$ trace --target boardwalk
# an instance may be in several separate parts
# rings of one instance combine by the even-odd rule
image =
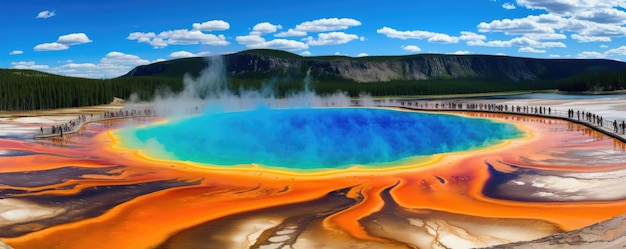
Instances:
[[[405,108],[413,110],[432,111],[458,111],[481,112],[532,116],[565,120],[575,123],[581,124],[626,143],[626,120],[609,120],[589,112],[571,109],[567,110],[561,110],[555,109],[549,106],[521,106],[474,103],[464,103],[440,101],[399,101],[399,106]],[[616,130],[614,124],[618,126]]]
[[[123,109],[118,111],[110,111],[104,112],[98,115],[78,115],[76,118],[60,124],[56,124],[49,127],[41,127],[34,139],[42,139],[58,137],[62,137],[65,135],[69,135],[77,132],[86,124],[96,122],[119,119],[154,116],[157,114],[153,109],[136,110],[132,109],[128,110]]]
[[[404,101],[398,100],[382,103],[378,103],[378,106],[400,107],[413,110],[432,111],[458,111],[481,112],[533,116],[547,118],[553,118],[565,120],[587,126],[593,129],[626,143],[626,132],[624,120],[611,120],[605,119],[598,115],[580,110],[568,109],[570,110],[561,110],[553,108],[549,106],[533,106],[529,105],[523,106],[506,105],[475,103],[476,102],[466,103],[439,101]],[[114,112],[106,112],[99,115],[91,116],[82,115],[66,123],[58,124],[51,127],[42,127],[34,139],[41,139],[58,137],[75,133],[81,129],[84,124],[109,120],[118,119],[153,116],[158,115],[157,111],[152,109],[136,110],[129,110],[124,109]],[[616,130],[614,124],[618,125]]]

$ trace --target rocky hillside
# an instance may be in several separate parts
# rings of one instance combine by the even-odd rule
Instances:
[[[341,56],[304,57],[286,52],[273,50],[249,50],[238,53],[225,55],[220,59],[189,58],[167,61],[137,67],[124,76],[155,76],[180,77],[187,73],[198,75],[201,70],[211,64],[222,64],[224,69],[229,76],[247,78],[296,77],[300,78],[309,75],[318,81],[331,80],[344,80],[363,83],[374,82],[405,81],[443,79],[455,79],[486,80],[510,82],[552,80],[590,73],[615,72],[626,68],[626,63],[617,61],[594,59],[537,59],[503,56],[481,55],[452,55],[430,54],[402,56],[373,56],[356,58]]]

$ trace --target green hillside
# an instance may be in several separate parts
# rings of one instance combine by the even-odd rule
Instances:
[[[222,65],[229,77],[236,78],[240,77],[249,78],[251,74],[260,81],[266,81],[270,78],[279,77],[290,77],[303,78],[308,75],[315,78],[340,79],[363,82],[363,79],[355,79],[353,75],[347,75],[347,72],[362,70],[372,72],[378,70],[393,77],[387,79],[377,80],[375,76],[369,82],[385,82],[397,80],[452,79],[474,80],[479,79],[506,81],[524,81],[553,80],[590,73],[613,72],[626,69],[626,63],[611,60],[595,59],[540,59],[504,56],[482,55],[414,54],[416,55],[351,57],[345,56],[318,56],[306,57],[283,51],[266,49],[255,49],[222,56]],[[202,70],[211,64],[207,59],[198,57],[178,59],[139,66],[131,71],[124,77],[139,76],[181,77],[185,75],[198,76]]]
[[[127,98],[133,93],[143,99],[151,99],[159,89],[171,89],[176,92],[182,90],[182,79],[158,77],[139,77],[102,80],[60,76],[31,70],[9,69],[0,69],[0,106],[0,110],[33,110],[96,105],[110,103],[114,97]]]
[[[626,88],[626,63],[608,60],[553,60],[481,55],[448,55],[426,54],[422,55],[353,57],[337,56],[305,57],[282,51],[261,49],[244,51],[222,57],[218,60],[202,58],[189,58],[166,61],[137,67],[122,77],[104,80],[67,77],[30,70],[0,69],[0,110],[33,110],[96,105],[109,103],[116,97],[127,99],[134,94],[141,100],[150,100],[161,92],[179,92],[183,90],[183,76],[197,78],[208,65],[221,67],[220,75],[226,79],[229,90],[236,94],[241,89],[252,90],[271,89],[278,98],[303,90],[306,81],[313,90],[322,95],[343,92],[351,96],[367,93],[373,96],[408,96],[458,94],[556,89],[567,91],[612,91]]]
[[[623,70],[615,72],[606,72],[585,74],[566,78],[558,80],[556,84],[560,90],[565,91],[577,92],[586,91],[609,91],[622,90],[626,89],[626,70]]]

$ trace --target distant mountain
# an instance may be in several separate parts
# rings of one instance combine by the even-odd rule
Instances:
[[[270,91],[274,97],[285,97],[308,87],[321,96],[341,92],[353,97],[364,93],[374,96],[401,96],[414,98],[425,95],[464,94],[555,89],[572,92],[602,92],[626,89],[626,63],[617,61],[596,59],[539,59],[485,55],[452,55],[430,54],[399,56],[373,56],[363,57],[329,56],[305,57],[283,51],[271,50],[249,50],[233,54],[206,58],[186,58],[160,62],[137,67],[125,75],[117,78],[101,80],[59,76],[30,70],[0,69],[0,110],[31,110],[94,105],[108,103],[115,98],[129,99],[132,94],[142,100],[151,100],[161,93],[175,93],[183,91],[188,82],[183,81],[185,74],[196,79],[205,68],[212,76],[223,77],[227,85],[220,89],[238,93],[241,89]],[[197,93],[200,97],[207,96],[212,89],[203,84],[198,84]],[[212,80],[208,77],[202,80]]]
[[[626,69],[626,63],[618,61],[599,59],[540,59],[487,55],[455,55],[427,54],[400,56],[375,56],[359,57],[331,56],[305,57],[283,51],[260,49],[262,50],[249,50],[233,54],[224,55],[222,61],[226,75],[235,78],[252,78],[263,80],[278,77],[303,78],[309,74],[317,82],[341,80],[362,83],[386,82],[395,81],[446,80],[484,80],[504,82],[538,81],[553,80],[587,74],[613,72]],[[186,74],[193,76],[199,75],[200,71],[212,63],[211,60],[197,57],[165,61],[137,67],[122,77],[143,76],[181,77]]]

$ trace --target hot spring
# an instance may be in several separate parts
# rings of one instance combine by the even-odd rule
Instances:
[[[298,170],[337,169],[347,168],[355,165],[377,167],[412,157],[475,149],[496,144],[505,140],[520,137],[523,133],[515,125],[497,122],[488,119],[470,118],[455,115],[412,112],[387,109],[365,108],[330,108],[274,109],[265,108],[254,110],[204,114],[140,127],[127,127],[116,132],[122,147],[127,149],[138,150],[150,157],[169,160],[188,161],[225,167],[246,164],[254,164],[277,168]]]

